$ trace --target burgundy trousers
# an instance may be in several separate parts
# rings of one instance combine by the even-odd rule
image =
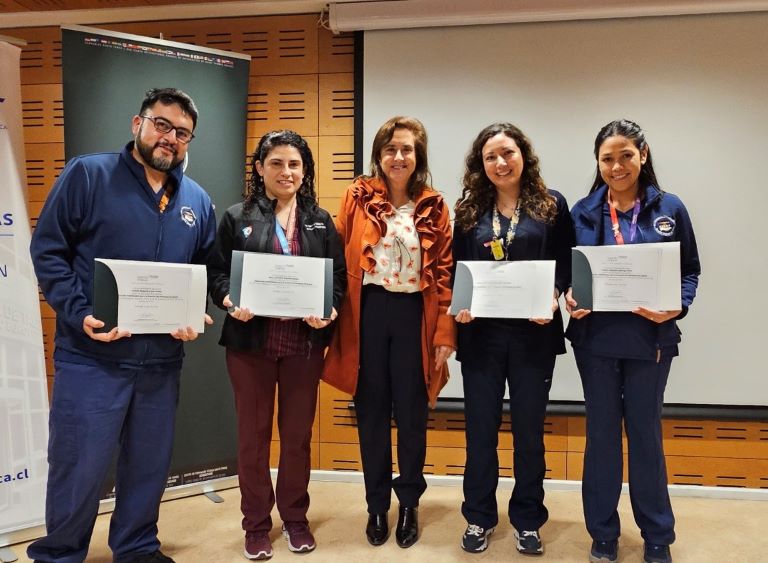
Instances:
[[[318,384],[323,362],[322,350],[315,350],[308,356],[269,357],[259,353],[235,351],[228,348],[226,352],[227,367],[234,392],[238,429],[238,470],[241,495],[242,527],[247,532],[263,530],[268,532],[272,527],[271,511],[276,502],[282,522],[307,522],[306,514],[309,506],[310,448],[313,421],[315,416]],[[272,485],[269,463],[276,389],[277,390],[278,426],[280,442],[280,454],[276,490]]]

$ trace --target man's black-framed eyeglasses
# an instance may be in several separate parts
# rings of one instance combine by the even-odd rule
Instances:
[[[139,117],[143,119],[149,119],[153,124],[156,131],[160,133],[165,134],[175,131],[176,140],[185,144],[190,143],[195,136],[189,129],[181,127],[175,127],[167,120],[161,117],[157,117],[146,115],[140,115]]]

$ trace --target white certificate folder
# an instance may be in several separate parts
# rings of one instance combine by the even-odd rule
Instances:
[[[137,334],[162,334],[172,332],[176,329],[190,327],[199,333],[204,332],[207,285],[206,266],[200,265],[95,258],[94,267],[93,290],[93,316],[106,324],[96,332],[106,332],[115,327]]]
[[[680,245],[678,241],[665,243],[647,243],[624,245],[594,246],[577,246],[572,249],[572,294],[578,309],[587,309],[595,311],[631,311],[638,306],[660,311],[681,310]]]
[[[454,315],[466,308],[474,317],[487,318],[517,318],[528,319],[535,318],[550,319],[554,316],[552,311],[555,269],[555,261],[541,260],[537,261],[457,261],[450,312]]]
[[[236,250],[232,252],[230,279],[230,300],[237,306],[248,309],[257,316],[288,318],[303,318],[307,316],[330,318],[333,306],[333,259],[240,251]]]

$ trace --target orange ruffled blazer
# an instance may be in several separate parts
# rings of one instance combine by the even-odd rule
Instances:
[[[337,326],[325,359],[322,379],[331,385],[353,396],[356,391],[359,368],[359,333],[362,284],[364,272],[371,272],[375,265],[372,249],[387,231],[383,216],[392,208],[387,201],[387,191],[384,182],[377,178],[360,177],[346,190],[335,224],[345,249],[348,286],[337,321]],[[452,239],[449,209],[443,198],[437,191],[427,187],[416,200],[414,219],[421,246],[422,267],[420,289],[423,296],[424,312],[422,327],[422,347],[423,369],[430,405],[434,407],[437,396],[448,379],[447,365],[435,370],[435,346],[444,345],[456,349],[456,330],[454,318],[447,313],[451,298]]]

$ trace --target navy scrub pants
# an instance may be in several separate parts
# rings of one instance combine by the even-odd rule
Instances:
[[[629,489],[634,518],[644,540],[654,544],[669,545],[675,540],[674,518],[668,492],[661,423],[663,397],[672,359],[662,357],[661,361],[621,359],[599,356],[578,347],[573,347],[584,390],[587,430],[582,487],[583,504],[587,529],[594,540],[603,541],[617,540],[620,534],[620,522],[617,510],[622,485],[623,463],[622,440],[622,419],[627,436],[629,468]]]
[[[157,525],[160,501],[167,481],[174,436],[175,415],[179,392],[179,370],[156,367],[136,369],[87,365],[55,361],[56,375],[50,414],[49,465],[46,505],[46,536],[30,545],[27,552],[30,558],[38,562],[79,563],[85,560],[98,509],[101,491],[115,451],[119,447],[115,489],[116,501],[110,524],[109,543],[116,563],[121,563],[158,550]]]
[[[487,529],[498,524],[496,493],[499,477],[498,434],[502,419],[502,406],[506,383],[509,387],[512,433],[513,437],[513,468],[515,483],[508,507],[510,523],[518,530],[537,530],[548,520],[548,512],[544,504],[543,482],[546,471],[544,436],[544,421],[555,361],[555,356],[536,359],[522,359],[517,346],[510,346],[510,339],[501,334],[483,339],[482,349],[462,352],[462,369],[466,424],[466,461],[463,484],[464,496],[462,513],[467,522]]]
[[[426,453],[426,433],[428,417],[428,400],[422,365],[421,336],[423,302],[421,293],[400,293],[390,292],[377,285],[365,285],[362,292],[359,381],[354,399],[355,404],[368,511],[371,515],[389,511],[392,489],[403,507],[416,507],[426,487],[423,471]],[[393,414],[397,428],[397,452],[399,477],[392,479],[391,418]]]

